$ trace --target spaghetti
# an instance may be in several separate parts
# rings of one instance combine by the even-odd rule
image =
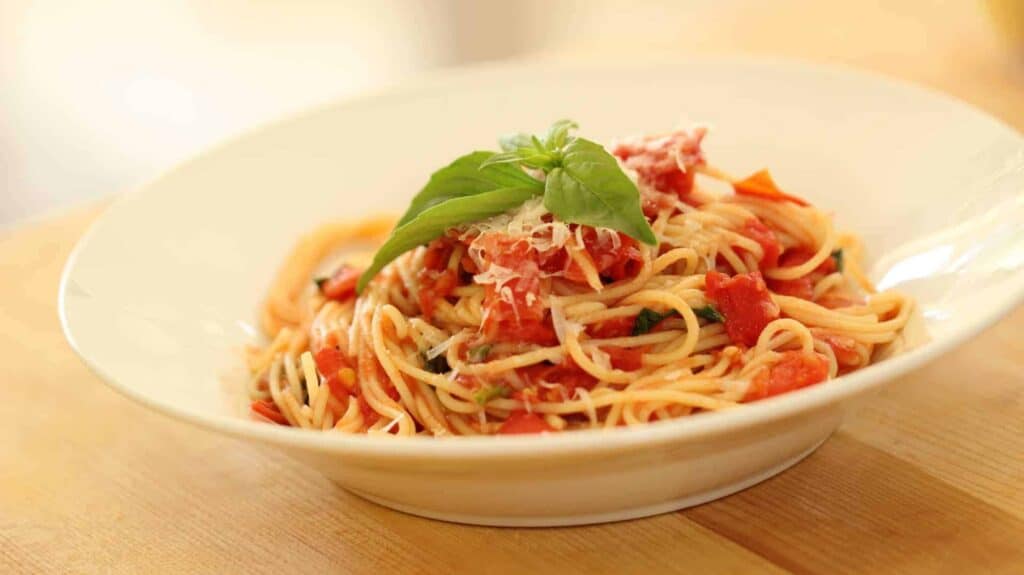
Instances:
[[[324,226],[301,240],[278,273],[260,317],[270,345],[249,350],[251,407],[257,418],[295,427],[351,433],[457,435],[552,432],[581,428],[631,425],[726,409],[822,382],[870,364],[880,346],[896,341],[911,312],[913,302],[894,292],[877,293],[860,269],[861,249],[856,237],[836,232],[827,214],[778,189],[766,171],[739,181],[708,165],[701,149],[703,129],[621,141],[610,150],[637,187],[642,210],[658,242],[648,246],[615,229],[564,222],[553,216],[539,197],[490,218],[454,226],[426,245],[407,251],[382,269],[359,295],[355,294],[362,263],[352,258],[327,278],[313,281],[315,271],[329,255],[357,243],[381,243],[393,226],[387,219]],[[733,188],[720,194],[709,187],[715,179]]]

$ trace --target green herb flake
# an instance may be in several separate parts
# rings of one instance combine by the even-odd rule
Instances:
[[[657,312],[648,308],[643,308],[635,319],[631,335],[636,336],[648,333],[662,321],[667,318],[679,315],[677,310],[670,310],[664,313]]]
[[[478,404],[483,405],[494,399],[501,398],[506,398],[510,396],[512,392],[511,388],[503,385],[496,386],[492,386],[480,389],[474,395],[474,399]]]
[[[471,363],[480,363],[486,360],[492,348],[492,344],[484,344],[468,349],[468,358]]]
[[[695,314],[700,318],[713,323],[723,323],[725,319],[723,315],[714,307],[709,304],[703,307],[694,309]]]
[[[432,373],[441,374],[450,372],[451,370],[446,358],[443,354],[429,359],[426,354],[422,354],[424,363],[424,369]]]
[[[841,248],[834,251],[830,254],[831,258],[834,260],[836,268],[840,273],[844,272],[844,267],[845,263],[844,258],[844,250]]]
[[[319,290],[322,290],[324,285],[329,279],[328,277],[318,277],[313,280]]]

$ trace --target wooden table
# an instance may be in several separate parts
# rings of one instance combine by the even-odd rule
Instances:
[[[144,409],[108,389],[80,363],[62,339],[56,311],[58,276],[70,249],[99,209],[89,208],[21,229],[0,240],[0,345],[4,378],[0,399],[0,572],[204,573],[233,571],[245,564],[267,572],[321,572],[325,570],[448,573],[463,567],[550,572],[620,573],[638,571],[846,573],[907,573],[1024,572],[1024,329],[1024,309],[1020,309],[972,343],[865,402],[830,441],[792,470],[736,495],[686,511],[617,524],[559,529],[504,529],[458,526],[405,515],[360,500],[281,454],[187,426]]]
[[[404,515],[361,500],[278,453],[190,427],[148,411],[109,390],[75,358],[60,333],[56,309],[58,275],[71,247],[100,210],[91,206],[0,235],[0,569],[0,573],[124,573],[311,572],[448,573],[466,569],[482,572],[614,573],[683,571],[697,573],[1024,573],[1024,338],[1024,308],[968,345],[862,403],[834,437],[792,470],[736,495],[688,510],[619,524],[554,529],[503,529],[460,526]],[[996,75],[991,62],[971,72],[959,65],[944,75],[907,66],[904,74],[947,89],[989,109],[1019,127],[1024,126],[1024,99],[1019,82]]]

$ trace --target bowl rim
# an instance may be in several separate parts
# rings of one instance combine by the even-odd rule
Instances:
[[[156,400],[114,377],[83,350],[68,316],[68,290],[80,254],[88,248],[91,238],[122,206],[144,193],[152,184],[210,154],[266,130],[329,110],[405,96],[480,75],[516,73],[540,70],[585,70],[625,68],[625,63],[514,61],[474,64],[433,71],[351,97],[325,103],[256,126],[203,149],[119,197],[99,215],[75,245],[62,270],[57,301],[61,330],[73,350],[93,373],[120,394],[161,414],[238,438],[261,441],[285,447],[374,458],[496,459],[604,452],[692,439],[742,430],[832,405],[866,392],[918,368],[980,333],[1024,302],[1024,269],[1004,280],[1009,298],[978,313],[949,335],[823,384],[744,405],[743,408],[649,423],[643,426],[579,430],[563,434],[494,436],[474,436],[390,438],[374,436],[325,433],[262,423],[231,414],[205,414]],[[666,65],[680,66],[696,63],[735,63],[773,68],[799,68],[806,73],[851,75],[914,93],[916,97],[938,98],[993,125],[1024,143],[1023,134],[994,117],[950,95],[909,81],[851,67],[783,58],[729,55],[680,57],[627,65],[631,69],[657,68],[662,74]]]

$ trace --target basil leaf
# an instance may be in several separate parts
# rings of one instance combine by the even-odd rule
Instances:
[[[664,313],[657,312],[648,308],[643,308],[634,321],[634,323],[631,334],[633,336],[643,335],[651,331],[659,323],[665,319],[671,317],[678,315],[678,311],[674,309]]]
[[[479,389],[474,395],[474,400],[479,404],[483,405],[493,399],[499,398],[506,398],[511,395],[512,391],[509,387],[502,385]]]
[[[530,154],[532,150],[522,149],[518,149],[494,154],[480,164],[479,169],[483,169],[493,165],[520,163],[526,155]]]
[[[714,307],[709,304],[703,307],[694,309],[694,313],[699,317],[707,321],[712,322],[723,323],[725,319],[723,315]]]
[[[525,172],[517,165],[503,164],[484,166],[483,164],[496,154],[488,151],[476,151],[458,158],[447,166],[433,173],[425,187],[413,199],[409,207],[397,224],[396,228],[406,224],[426,209],[454,198],[469,196],[502,188],[534,187],[538,196],[543,188],[543,184]]]
[[[431,373],[440,374],[450,372],[451,370],[446,358],[443,354],[432,358],[427,358],[425,354],[423,354],[424,368]]]
[[[844,256],[844,252],[842,248],[833,251],[830,255],[835,263],[837,271],[841,273],[844,272],[844,267],[845,263]]]
[[[578,124],[571,120],[563,119],[554,123],[550,128],[544,142],[547,149],[552,151],[559,150],[566,146],[568,139],[568,134],[570,130],[574,130],[579,128]]]
[[[546,178],[544,200],[545,208],[564,222],[612,228],[649,245],[657,245],[657,240],[641,209],[639,193],[632,181],[623,173],[616,160],[600,145],[585,139],[577,137],[565,146],[561,166],[551,169]]]
[[[480,168],[483,169],[493,165],[518,163],[530,167],[540,169],[549,169],[557,160],[549,153],[536,151],[532,148],[521,148],[515,151],[507,152],[496,154],[481,164]]]
[[[486,360],[492,348],[492,344],[484,344],[468,349],[468,358],[471,363],[480,363]]]
[[[430,206],[417,214],[410,221],[395,228],[387,240],[375,254],[372,264],[361,276],[357,285],[357,292],[362,292],[368,282],[387,264],[405,252],[439,237],[448,229],[462,224],[479,221],[505,212],[517,207],[536,194],[536,187],[506,187],[476,194],[472,196],[451,198],[439,204]]]

